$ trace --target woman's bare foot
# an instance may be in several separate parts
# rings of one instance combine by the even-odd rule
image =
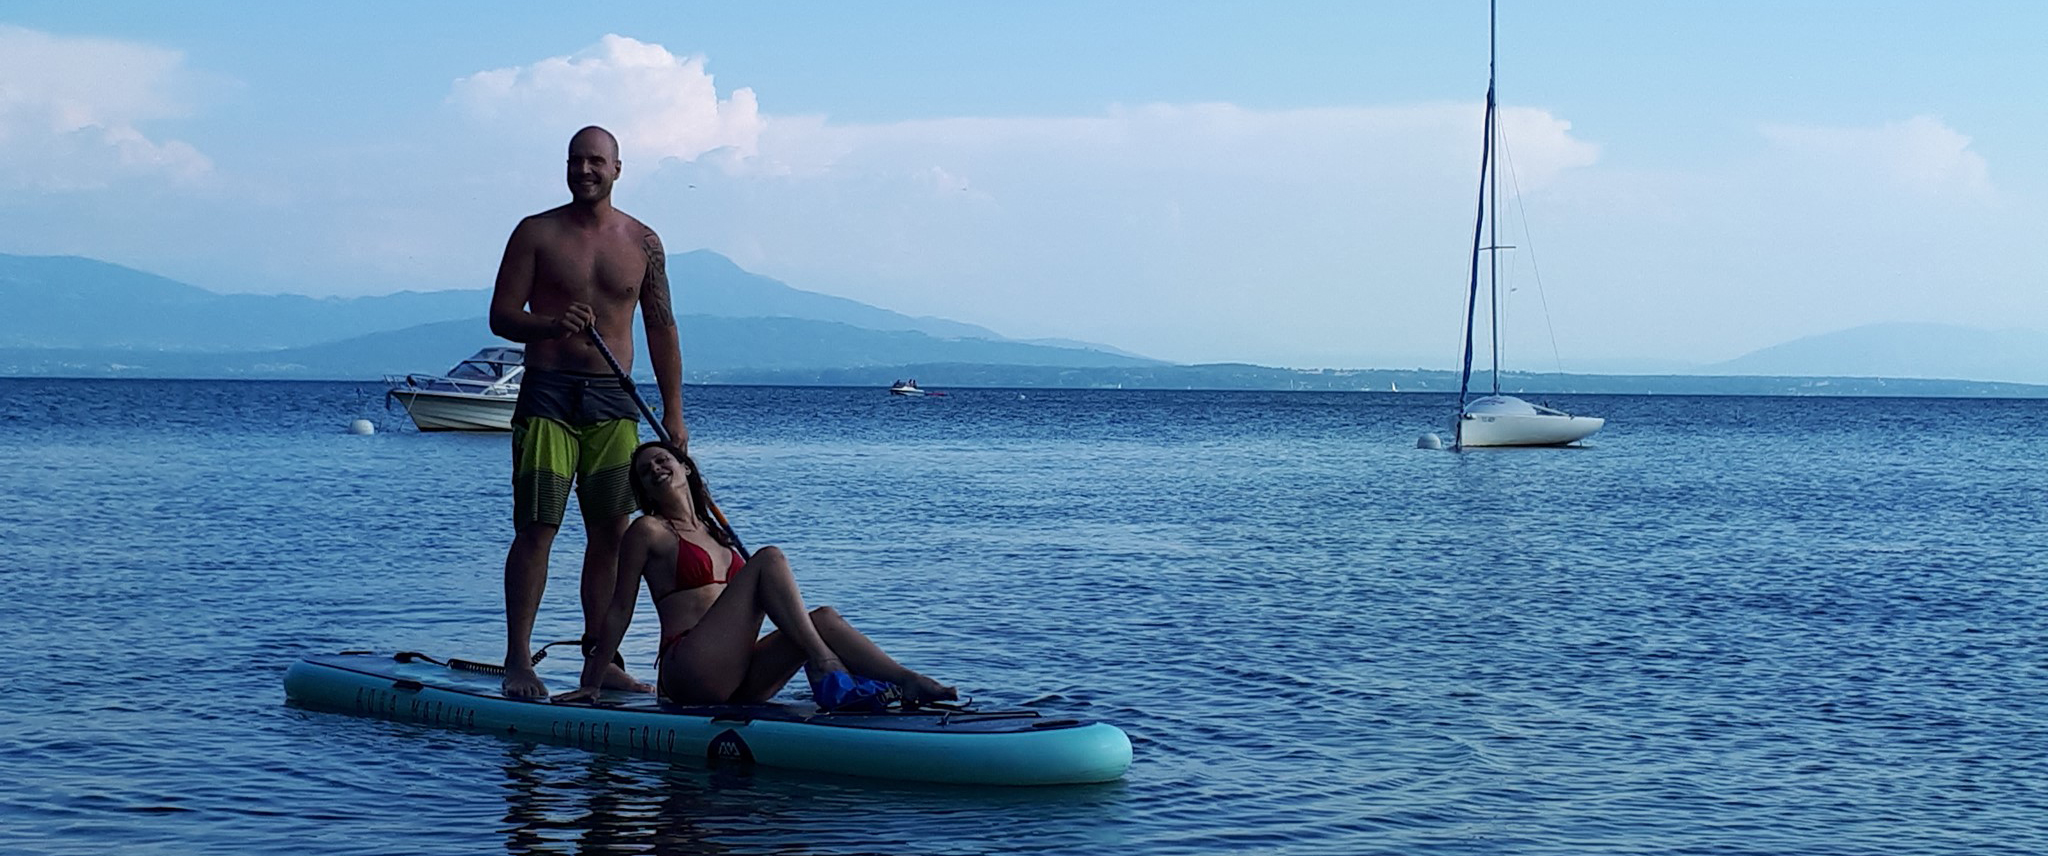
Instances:
[[[612,662],[607,667],[600,685],[605,689],[647,693],[654,691],[654,687],[636,679],[626,672],[622,666]]]
[[[941,684],[930,677],[920,674],[914,674],[910,680],[901,684],[906,702],[913,705],[936,701],[950,701],[958,698],[957,690],[953,687]]]
[[[530,664],[508,663],[501,685],[502,694],[508,698],[540,698],[547,696],[547,690]]]

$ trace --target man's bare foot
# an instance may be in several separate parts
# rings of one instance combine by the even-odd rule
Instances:
[[[607,666],[601,685],[605,689],[647,693],[653,692],[655,687],[635,679],[618,664],[612,663]]]
[[[509,698],[536,698],[545,697],[548,691],[537,675],[531,665],[523,665],[508,663],[501,686],[502,694]]]
[[[903,689],[906,701],[912,704],[916,704],[934,701],[943,701],[954,700],[958,698],[957,690],[953,687],[944,685],[927,676],[916,674],[910,680],[900,685]]]

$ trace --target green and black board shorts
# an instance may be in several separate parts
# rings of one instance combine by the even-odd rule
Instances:
[[[629,514],[635,509],[629,481],[631,455],[639,442],[637,406],[612,375],[562,371],[526,369],[514,413],[512,443],[515,529],[537,522],[559,526],[565,516],[572,483],[585,521],[606,520]]]

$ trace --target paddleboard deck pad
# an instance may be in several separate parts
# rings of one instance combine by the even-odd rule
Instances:
[[[667,704],[646,693],[608,692],[591,704],[505,698],[497,675],[450,667],[413,654],[346,653],[305,657],[288,668],[283,679],[287,701],[302,708],[403,722],[502,734],[513,738],[649,757],[752,765],[927,782],[1002,785],[1049,785],[1111,781],[1123,776],[1133,758],[1129,736],[1112,724],[1046,716],[1035,710],[924,709],[875,713],[821,713],[809,703],[695,706]]]

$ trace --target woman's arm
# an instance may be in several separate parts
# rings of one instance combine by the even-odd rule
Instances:
[[[612,661],[632,620],[643,573],[650,555],[652,536],[660,527],[643,515],[630,526],[621,543],[612,596],[592,643],[593,649],[587,653],[581,680],[582,689],[594,689],[599,687],[607,667]]]

